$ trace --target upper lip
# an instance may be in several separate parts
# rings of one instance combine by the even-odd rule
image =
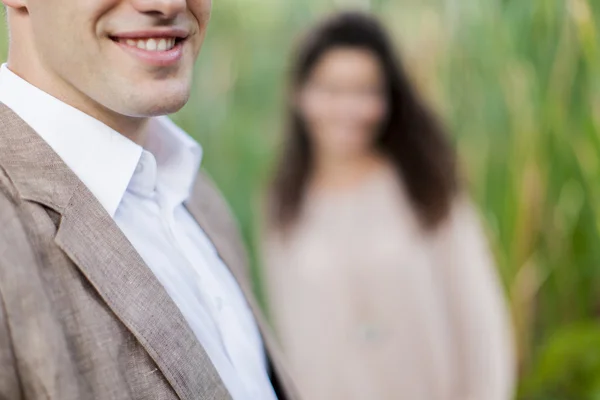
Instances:
[[[171,38],[184,39],[189,36],[189,31],[185,29],[181,28],[157,28],[151,29],[134,31],[120,32],[111,34],[110,37],[117,39],[138,39],[161,38]]]

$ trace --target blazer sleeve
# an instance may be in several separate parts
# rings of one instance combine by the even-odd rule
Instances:
[[[7,322],[6,315],[4,308],[4,303],[0,297],[0,400],[20,399],[21,395],[20,388],[14,361],[14,355]]]
[[[455,206],[451,216],[440,232],[439,239],[440,260],[438,264],[442,272],[442,283],[445,292],[450,320],[450,328],[457,352],[459,378],[456,384],[456,394],[452,400],[508,400],[513,398],[515,375],[515,359],[513,333],[505,297],[479,220],[474,209],[467,200],[462,200]]]
[[[2,290],[2,284],[0,284],[0,400],[17,400],[22,398],[21,388],[18,377],[12,340],[11,338],[8,318]],[[5,275],[1,272],[7,268],[18,268],[18,262],[16,266],[9,254],[15,254],[14,241],[15,236],[20,237],[18,230],[23,231],[22,226],[18,219],[14,206],[3,194],[0,189],[0,277]],[[3,284],[11,284],[4,280]]]

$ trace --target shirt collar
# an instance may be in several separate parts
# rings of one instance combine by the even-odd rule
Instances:
[[[198,144],[166,117],[152,118],[148,123],[146,150],[101,122],[30,84],[9,70],[5,64],[0,69],[0,101],[10,108],[40,135],[95,196],[110,215],[114,216],[124,194],[128,189],[144,152],[151,153],[156,162],[155,187],[163,192],[171,204],[181,203],[188,198],[200,164],[202,150]]]
[[[197,176],[202,156],[202,150],[198,143],[176,125],[168,117],[158,117],[150,120],[148,124],[144,155],[148,156],[151,164],[155,164],[155,187],[161,198],[167,202],[169,207],[175,207],[188,199]]]

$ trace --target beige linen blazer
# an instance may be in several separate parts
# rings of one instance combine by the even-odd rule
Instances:
[[[177,307],[136,251],[90,191],[38,135],[6,106],[0,104],[0,399],[84,400],[89,399],[116,400],[223,400],[231,398],[210,360]],[[214,243],[221,257],[239,283],[256,318],[265,342],[273,384],[280,399],[297,399],[293,386],[251,291],[245,253],[236,225],[219,193],[205,175],[200,174],[187,208]]]

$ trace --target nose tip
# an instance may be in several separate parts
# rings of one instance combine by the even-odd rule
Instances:
[[[137,10],[144,13],[148,13],[159,14],[163,17],[168,19],[176,17],[179,14],[185,11],[187,3],[186,0],[135,0],[134,5]]]

